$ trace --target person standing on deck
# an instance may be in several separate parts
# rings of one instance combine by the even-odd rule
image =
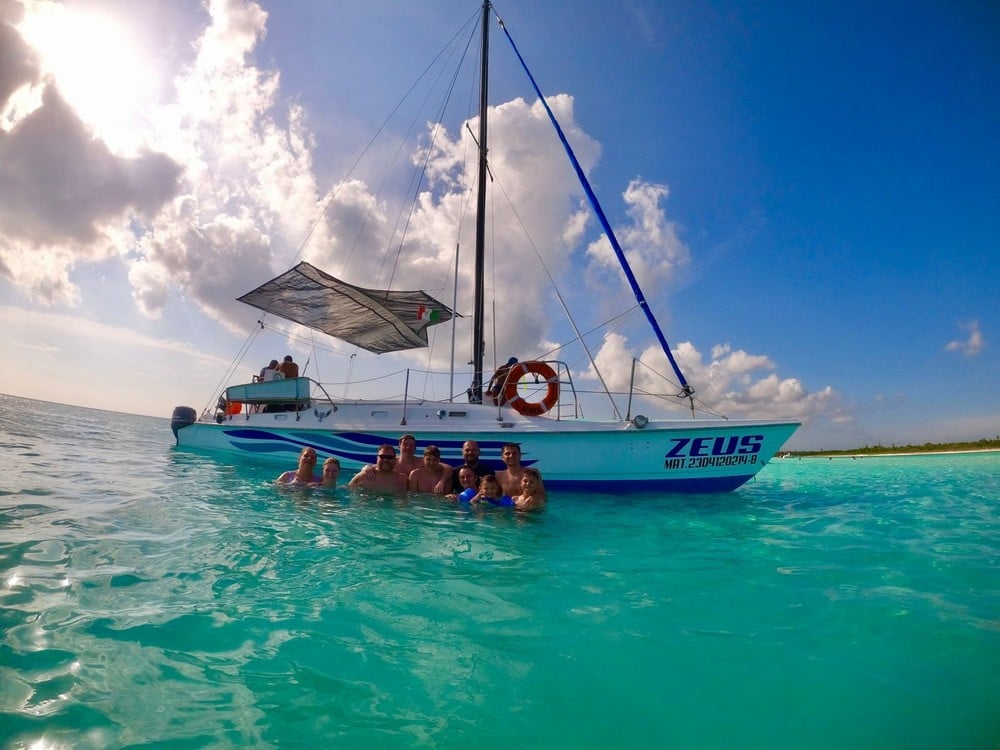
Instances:
[[[506,364],[499,367],[492,376],[487,386],[485,393],[492,401],[494,405],[503,405],[507,401],[504,393],[507,383],[507,379],[513,365],[518,362],[517,357],[510,357]]]

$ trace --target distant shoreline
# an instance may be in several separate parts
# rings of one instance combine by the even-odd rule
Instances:
[[[844,459],[875,458],[906,456],[949,455],[956,454],[989,453],[1000,452],[1000,448],[982,448],[980,449],[966,449],[923,451],[905,451],[895,452],[891,451],[875,453],[817,453],[805,455],[798,455],[793,453],[779,457],[785,459],[813,459],[818,458],[833,459],[837,458]]]

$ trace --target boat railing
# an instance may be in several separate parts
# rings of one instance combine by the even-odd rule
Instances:
[[[329,403],[335,410],[338,403],[360,403],[368,401],[402,400],[404,416],[410,406],[423,406],[430,402],[436,402],[459,405],[466,393],[439,397],[427,397],[427,391],[444,387],[443,383],[455,377],[449,373],[426,371],[408,368],[378,381],[402,379],[402,390],[392,389],[393,393],[353,399],[346,395],[346,383],[324,383],[308,377],[246,383],[229,386],[218,400],[215,416],[217,421],[261,413],[284,412],[300,412],[320,403]],[[519,376],[521,384],[519,394],[526,402],[546,402],[545,415],[553,419],[582,418],[582,409],[569,366],[565,362],[557,360],[539,360],[524,364],[547,366],[552,374],[547,377],[532,370]],[[331,396],[330,390],[345,389],[345,395],[337,400]],[[501,384],[500,393],[509,392],[511,382],[506,379]],[[506,418],[500,408],[506,399],[498,399],[498,421]],[[550,405],[547,397],[554,394]]]
[[[493,402],[499,407],[512,401],[510,394],[515,392],[526,401],[543,404],[551,419],[582,418],[582,411],[569,367],[565,362],[558,360],[532,360],[507,366],[503,379],[498,385],[497,395]],[[524,379],[530,375],[534,377],[534,383],[524,383]],[[520,382],[523,393],[515,390]],[[539,401],[531,401],[537,397]],[[498,411],[498,419],[502,416]]]
[[[466,392],[440,396],[426,394],[448,389],[453,380],[465,380],[464,374],[406,368],[393,374],[362,383],[324,383],[310,377],[304,377],[228,386],[218,401],[213,415],[216,421],[261,413],[284,412],[300,412],[318,405],[327,404],[335,410],[342,404],[371,402],[402,401],[404,420],[410,407],[424,407],[429,403],[450,404],[449,408],[456,408],[466,401]],[[562,360],[535,360],[518,364],[531,365],[530,371],[516,370],[508,373],[499,386],[499,394],[511,394],[512,375],[518,375],[519,387],[516,392],[529,406],[538,403],[544,405],[543,415],[551,419],[584,419],[581,392],[576,388],[570,367]],[[634,361],[628,391],[615,394],[626,399],[624,420],[631,421],[636,398],[652,395],[638,387]],[[353,386],[370,390],[379,382],[394,382],[402,387],[385,389],[392,391],[355,398],[348,397],[346,391]],[[492,402],[497,408],[497,421],[508,418],[501,406],[508,405],[506,398],[499,398]],[[691,400],[688,394],[680,391],[669,400]],[[344,390],[344,396],[335,399],[329,392]],[[612,404],[617,418],[621,418],[613,397]],[[548,366],[548,372],[536,365]],[[213,417],[209,410],[203,417]],[[550,400],[553,385],[556,390]]]
[[[323,384],[309,377],[299,377],[267,381],[259,381],[227,387],[223,396],[219,399],[216,416],[217,421],[243,414],[248,418],[250,414],[265,412],[295,412],[297,421],[301,411],[310,407],[314,400],[312,386],[318,388],[332,405],[333,400],[327,392]]]

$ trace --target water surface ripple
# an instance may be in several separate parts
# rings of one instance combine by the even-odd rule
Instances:
[[[400,748],[621,747],[996,748],[1000,742],[1000,454],[840,460],[778,460],[739,492],[716,496],[634,497],[554,495],[547,513],[524,517],[500,508],[477,512],[425,496],[395,498],[276,488],[272,470],[244,462],[235,466],[172,447],[167,421],[0,396],[0,742],[2,748],[304,747]]]

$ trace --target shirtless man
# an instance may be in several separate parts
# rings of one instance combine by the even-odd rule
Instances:
[[[349,487],[395,492],[404,492],[407,488],[407,478],[395,471],[396,455],[394,446],[386,444],[380,447],[376,455],[376,469],[372,472],[370,467],[366,467],[356,474],[349,482]]]
[[[414,470],[423,467],[425,462],[415,455],[416,445],[416,438],[411,434],[405,434],[399,438],[399,456],[395,470],[407,478]]]
[[[411,434],[405,434],[399,440],[399,453],[394,470],[408,480],[410,473],[424,465],[423,460],[415,456],[416,442],[415,437]],[[368,481],[374,480],[377,465],[369,464],[362,469]]]
[[[423,455],[423,465],[410,473],[408,480],[408,490],[413,491],[443,494],[443,488],[447,482],[450,482],[451,474],[451,467],[441,463],[439,447],[431,445],[424,448]]]
[[[501,450],[501,458],[506,466],[504,470],[496,471],[496,477],[501,486],[503,493],[512,497],[521,493],[521,479],[524,474],[525,467],[521,466],[521,452],[520,445],[516,443],[505,443]]]

